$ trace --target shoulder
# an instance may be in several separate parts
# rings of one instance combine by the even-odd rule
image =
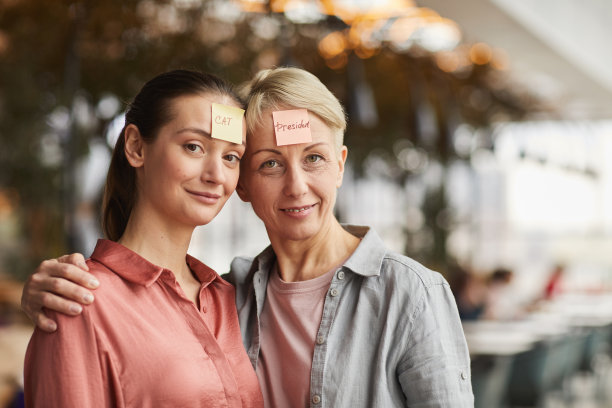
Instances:
[[[223,275],[223,278],[235,286],[238,286],[246,283],[248,274],[251,270],[254,260],[254,258],[250,257],[235,257],[231,263],[230,270],[227,274]]]
[[[391,280],[396,280],[403,284],[420,286],[424,289],[429,289],[436,286],[443,285],[449,286],[447,280],[438,272],[431,270],[415,260],[407,256],[392,252],[387,252],[384,257],[381,267],[381,275],[384,279]]]
[[[441,274],[430,269],[413,259],[397,253],[387,252],[383,257],[380,266],[379,274],[365,279],[363,285],[371,290],[375,290],[378,295],[390,300],[392,304],[398,304],[405,308],[416,311],[421,310],[428,305],[445,304],[449,302],[450,287],[445,279]]]
[[[447,284],[442,275],[427,268],[412,258],[389,250],[387,246],[373,228],[365,226],[343,225],[346,230],[362,240],[345,264],[347,268],[353,270],[356,274],[367,277],[366,281],[372,281],[380,284],[391,283],[428,288],[437,285]]]
[[[89,272],[95,276],[99,280],[100,284],[98,288],[94,291],[94,295],[96,298],[96,302],[100,295],[105,295],[115,293],[118,285],[125,285],[125,281],[118,275],[106,266],[99,262],[90,258],[86,260],[86,262],[89,268]]]
[[[225,279],[236,286],[247,284],[253,279],[253,275],[257,272],[267,273],[274,263],[275,255],[273,248],[269,245],[255,257],[245,257],[241,256],[234,258],[231,264],[229,273],[223,276]]]
[[[149,290],[146,286],[128,281],[103,264],[92,259],[88,259],[89,272],[94,275],[100,284],[92,293],[94,297],[94,302],[83,307],[83,316],[94,321],[100,321],[109,322],[115,319],[119,316],[124,316],[131,305],[142,300],[144,295],[143,291]]]

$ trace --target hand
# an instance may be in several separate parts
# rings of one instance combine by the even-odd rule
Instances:
[[[100,282],[90,272],[83,255],[76,253],[71,255],[65,255],[57,259],[43,261],[26,282],[22,295],[21,304],[22,308],[29,318],[41,329],[50,333],[57,329],[57,323],[44,314],[43,307],[68,315],[78,315],[82,310],[81,304],[86,305],[92,303],[94,299],[93,294],[85,288],[94,289],[98,287]]]

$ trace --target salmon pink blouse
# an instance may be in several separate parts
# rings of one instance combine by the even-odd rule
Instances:
[[[198,307],[185,296],[171,271],[154,265],[120,244],[100,239],[88,263],[90,269],[100,281],[100,287],[95,292],[96,300],[91,306],[85,306],[82,314],[74,317],[48,312],[58,323],[57,333],[47,333],[36,329],[29,344],[25,362],[25,396],[27,406],[79,407],[263,407],[262,397],[255,373],[243,346],[236,312],[234,288],[207,266],[188,255],[186,261],[201,283]]]

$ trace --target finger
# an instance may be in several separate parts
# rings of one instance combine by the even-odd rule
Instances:
[[[85,259],[83,255],[79,253],[72,253],[74,254],[66,255],[62,256],[57,259],[58,262],[63,263],[69,263],[79,267],[87,272],[89,269],[85,261]]]
[[[64,314],[69,315],[79,315],[82,311],[82,306],[78,303],[68,300],[60,296],[57,296],[52,293],[44,293],[42,297],[42,307]]]
[[[45,265],[45,269],[43,272],[43,266],[40,267],[40,272],[50,276],[62,278],[81,286],[92,289],[96,289],[99,285],[99,282],[94,275],[81,269],[81,268],[69,263],[64,263],[59,262],[55,263],[50,263]],[[35,277],[38,273],[31,277]]]
[[[93,302],[94,298],[92,293],[78,284],[65,279],[54,277],[47,277],[38,286],[41,290],[31,295],[36,299],[40,299],[40,305],[56,310],[54,305],[58,303],[54,301],[55,297],[60,297],[83,304],[89,304]]]
[[[39,312],[34,320],[34,321],[39,328],[44,331],[49,332],[53,332],[57,329],[57,325],[56,322],[51,319],[50,319],[43,314],[45,313]]]

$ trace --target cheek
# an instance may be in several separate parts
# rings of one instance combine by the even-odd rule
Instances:
[[[278,193],[275,184],[275,180],[267,180],[259,179],[254,177],[249,180],[248,189],[250,199],[251,197],[251,202],[254,209],[265,209],[269,207],[273,207],[273,203]]]
[[[338,171],[334,170],[327,173],[318,178],[314,181],[313,185],[316,190],[321,196],[326,198],[330,201],[335,200],[336,193],[338,188],[341,181],[340,175]]]
[[[235,190],[239,180],[240,172],[239,168],[235,168],[237,169],[228,169],[227,173],[226,174],[226,178],[227,182],[225,183],[227,188],[232,191],[228,191],[229,194]]]

